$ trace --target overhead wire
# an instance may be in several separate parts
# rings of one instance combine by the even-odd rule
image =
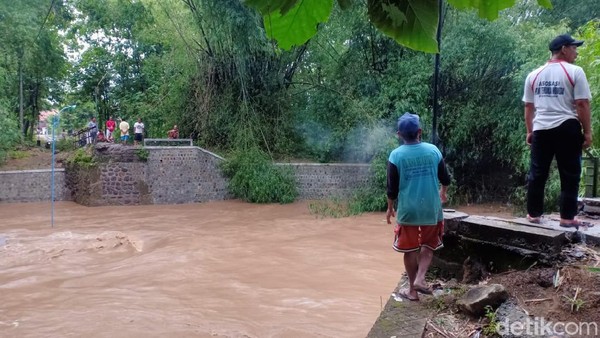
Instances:
[[[49,17],[53,7],[54,7],[55,1],[56,0],[52,0],[49,8],[45,18],[41,25],[35,40],[37,40],[39,37],[41,33],[43,28]]]

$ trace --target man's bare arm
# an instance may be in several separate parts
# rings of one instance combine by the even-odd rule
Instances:
[[[591,117],[590,104],[589,99],[580,99],[575,101],[575,103],[578,117],[583,129],[584,136],[584,140],[583,147],[586,148],[590,147],[592,143]]]
[[[533,103],[525,103],[524,111],[525,119],[527,133],[526,140],[527,145],[531,145],[533,130],[533,121],[535,114],[535,107]]]

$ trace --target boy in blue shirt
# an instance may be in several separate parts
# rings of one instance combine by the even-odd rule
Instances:
[[[419,301],[418,293],[432,294],[431,289],[426,285],[425,275],[431,263],[434,251],[443,247],[442,238],[444,228],[442,203],[447,201],[446,191],[451,179],[440,151],[435,145],[421,141],[422,130],[420,124],[418,115],[407,113],[398,119],[397,134],[405,143],[393,150],[388,158],[387,179],[387,223],[391,225],[391,218],[396,216],[395,237],[393,245],[394,250],[404,253],[404,264],[409,280],[409,290],[400,290],[399,295],[407,300]],[[394,209],[394,203],[397,199],[397,213]]]

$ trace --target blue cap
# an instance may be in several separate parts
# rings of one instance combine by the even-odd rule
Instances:
[[[398,120],[397,128],[399,133],[403,136],[415,136],[418,131],[421,127],[420,126],[420,119],[418,115],[409,113],[405,113],[405,114],[401,116]]]
[[[552,51],[556,51],[560,50],[563,46],[568,46],[572,45],[579,46],[583,45],[584,41],[580,40],[576,40],[571,36],[567,34],[563,34],[558,36],[552,40],[549,44],[549,50]]]

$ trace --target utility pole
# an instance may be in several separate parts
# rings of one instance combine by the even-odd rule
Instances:
[[[23,57],[24,53],[21,46],[19,52],[18,50],[19,56],[18,54],[19,59],[18,63],[19,79],[19,111],[20,135],[21,141],[24,141],[24,118],[23,95]]]
[[[431,143],[439,147],[439,141],[437,133],[437,129],[438,117],[440,113],[440,108],[438,96],[439,87],[440,67],[441,39],[441,35],[443,23],[443,0],[438,0],[438,13],[439,17],[436,37],[438,46],[438,51],[435,56],[434,76],[433,93],[433,106],[432,129],[432,136]]]
[[[55,190],[55,148],[57,135],[56,135],[55,131],[58,127],[60,115],[62,112],[68,109],[73,109],[77,106],[71,105],[63,108],[56,114],[52,114],[52,150],[51,183],[51,227],[54,227],[54,212]]]

